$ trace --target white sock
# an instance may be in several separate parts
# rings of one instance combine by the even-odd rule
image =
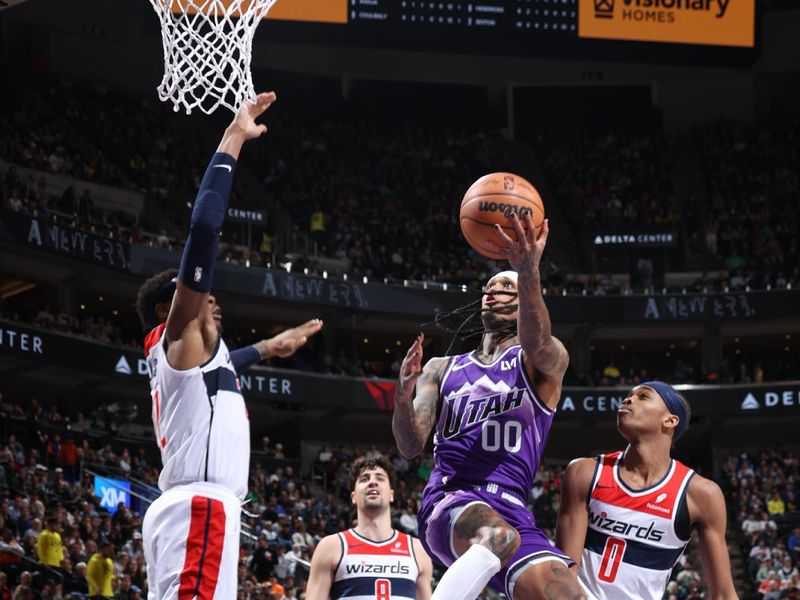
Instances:
[[[449,567],[437,586],[430,600],[475,600],[486,586],[491,578],[501,570],[501,560],[487,548],[478,544],[474,544]]]

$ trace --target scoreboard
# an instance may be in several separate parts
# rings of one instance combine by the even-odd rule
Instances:
[[[407,32],[426,27],[432,30],[477,30],[492,31],[497,34],[542,33],[559,34],[563,36],[620,40],[750,47],[754,46],[755,22],[755,0],[498,0],[490,1],[436,0],[278,0],[267,19],[359,26],[371,24],[399,32]]]
[[[573,34],[577,31],[577,0],[507,0],[503,2],[473,2],[417,0],[351,0],[349,18],[353,21],[384,21],[398,23],[408,30],[417,26],[427,26],[444,29],[479,29],[506,32],[519,32],[530,31]]]
[[[610,60],[686,64],[721,63],[729,66],[750,65],[756,58],[756,0],[356,0],[278,0],[256,32],[256,40],[312,44],[552,58]],[[215,0],[219,4],[229,6],[232,0]]]

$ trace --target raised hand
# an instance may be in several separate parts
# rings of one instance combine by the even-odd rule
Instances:
[[[516,233],[516,241],[509,237],[499,225],[493,225],[501,241],[501,246],[491,240],[487,240],[486,244],[489,249],[502,255],[508,260],[512,268],[518,272],[528,269],[538,270],[549,232],[548,219],[542,223],[541,233],[537,236],[535,227],[530,213],[524,213],[525,227],[523,228],[522,224],[516,214],[512,213],[510,219]]]
[[[237,129],[247,140],[257,138],[267,131],[267,125],[256,123],[256,119],[266,111],[277,99],[275,92],[267,92],[259,94],[252,100],[245,101],[236,113],[230,127]]]
[[[420,333],[409,349],[401,365],[400,370],[398,386],[396,392],[396,402],[410,402],[416,383],[422,372],[422,346],[424,339],[424,334]]]
[[[289,329],[273,337],[266,341],[267,347],[267,356],[276,356],[282,358],[286,358],[292,355],[301,347],[306,344],[308,338],[314,335],[320,331],[323,325],[322,319],[313,319],[297,327]]]

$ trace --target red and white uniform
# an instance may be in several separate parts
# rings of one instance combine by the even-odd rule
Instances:
[[[342,546],[342,557],[336,570],[330,596],[332,600],[414,600],[416,596],[416,585],[419,569],[414,553],[412,536],[395,530],[390,539],[380,542],[374,542],[358,534],[354,529],[338,533]]]
[[[183,371],[172,369],[167,360],[163,323],[145,338],[145,353],[150,373],[153,424],[163,463],[158,485],[164,493],[148,508],[143,525],[144,552],[148,571],[149,599],[223,600],[236,597],[241,503],[247,492],[250,446],[249,418],[227,347],[220,336],[211,358],[202,365]]]
[[[578,573],[580,581],[591,597],[597,600],[661,600],[671,572],[691,538],[690,521],[686,499],[686,489],[695,472],[676,460],[671,460],[667,474],[658,484],[641,490],[632,490],[619,477],[619,467],[624,453],[620,451],[598,457],[588,500],[589,524]]]

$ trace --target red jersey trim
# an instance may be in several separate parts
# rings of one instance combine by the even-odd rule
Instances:
[[[619,477],[619,466],[623,453],[618,451],[603,456],[599,475],[592,489],[591,498],[610,505],[669,519],[673,519],[685,480],[693,471],[681,463],[673,459],[667,473],[662,480],[656,485],[638,492],[634,490],[629,491]]]
[[[148,356],[150,351],[161,339],[163,334],[167,323],[163,323],[158,326],[152,330],[148,334],[145,338],[144,343],[144,352],[146,357]]]
[[[392,556],[413,556],[411,548],[409,546],[409,540],[408,536],[398,534],[396,530],[391,538],[383,542],[374,542],[359,535],[352,530],[346,530],[343,534],[346,545],[346,555],[353,555]]]

